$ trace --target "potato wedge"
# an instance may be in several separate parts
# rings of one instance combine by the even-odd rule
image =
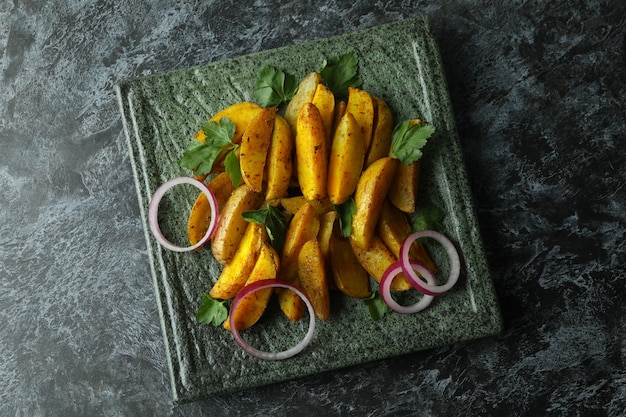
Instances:
[[[303,195],[310,200],[321,200],[325,198],[327,194],[328,156],[329,152],[324,125],[319,110],[311,103],[306,103],[302,107],[297,119],[297,133],[295,138],[298,181]]]
[[[238,307],[234,318],[235,326],[239,331],[250,327],[257,322],[265,310],[273,292],[272,288],[267,288],[250,294],[241,300]],[[246,281],[245,286],[260,280],[271,279],[276,279],[279,267],[279,255],[269,243],[264,242],[261,247],[258,257],[255,264]],[[225,329],[230,330],[230,322],[228,317],[223,325]]]
[[[363,167],[364,159],[364,144],[361,135],[361,130],[352,113],[347,112],[341,119],[335,132],[332,142],[328,167],[328,178],[327,191],[329,199],[332,204],[341,204],[347,200],[355,191]]]
[[[262,107],[257,104],[250,102],[239,102],[229,106],[221,110],[212,117],[211,117],[210,121],[214,121],[219,122],[220,119],[224,117],[230,119],[235,125],[235,132],[232,141],[234,143],[240,143],[243,133],[246,129],[251,121],[262,111]],[[199,132],[200,138],[202,138],[203,133]],[[195,139],[199,139],[197,135]]]
[[[319,231],[320,225],[319,217],[313,205],[306,203],[298,210],[292,219],[285,234],[285,241],[281,257],[280,277],[287,280],[294,280],[297,275],[297,257],[300,250],[306,241],[316,238]]]
[[[293,196],[293,197],[280,198],[280,204],[288,213],[294,214],[305,204],[310,204],[314,207],[316,212],[320,215],[328,212],[333,210],[332,204],[326,199],[321,201],[315,200],[309,200],[302,196]]]
[[[317,85],[315,93],[311,102],[318,108],[325,128],[326,136],[328,142],[327,146],[330,147],[330,140],[332,137],[334,116],[335,100],[333,92],[325,85],[321,83]]]
[[[254,223],[247,222],[247,226],[244,234],[231,261],[224,267],[218,279],[212,288],[209,293],[211,297],[218,299],[232,299],[237,293],[245,284],[249,276],[255,265],[264,240],[265,229],[264,226]]]
[[[266,163],[266,173],[265,177],[267,181],[266,196],[266,200],[270,200],[285,197],[289,187],[292,174],[293,160],[293,139],[289,125],[282,116],[276,115]]]
[[[393,181],[388,194],[389,200],[397,207],[405,213],[414,213],[416,207],[418,187],[421,167],[421,161],[419,160],[409,164],[399,164]]]
[[[372,278],[378,282],[382,279],[383,274],[390,265],[398,260],[389,250],[384,243],[378,236],[374,236],[369,247],[365,249],[351,238],[349,240],[352,247],[353,251],[359,262]],[[397,291],[403,291],[412,288],[410,284],[406,279],[403,274],[399,274],[391,285],[391,289]]]
[[[354,253],[349,240],[340,236],[337,228],[335,233],[333,233],[330,239],[328,269],[329,269],[331,278],[336,288],[348,296],[356,298],[366,298],[371,295],[368,272],[363,267]]]
[[[277,108],[276,107],[265,108],[253,118],[244,132],[241,141],[239,157],[241,172],[243,180],[253,191],[262,192],[265,167],[275,122]]]
[[[211,247],[213,255],[217,261],[224,265],[228,263],[235,253],[248,224],[243,218],[241,214],[245,211],[258,209],[263,200],[263,194],[253,191],[247,185],[243,184],[236,188],[228,199],[221,213],[216,230],[212,238]]]
[[[412,230],[405,213],[392,204],[388,200],[384,204],[379,221],[377,225],[377,233],[394,256],[399,259],[401,247],[405,239],[411,234]],[[436,273],[438,269],[426,250],[423,245],[416,241],[413,244],[410,251],[410,258],[424,264],[431,272]]]
[[[371,143],[368,151],[365,163],[366,167],[370,165],[376,160],[389,155],[390,148],[391,146],[392,134],[394,127],[394,121],[392,112],[384,100],[379,97],[373,97],[373,101],[375,109],[375,120]]]
[[[333,119],[333,130],[332,128],[333,135],[330,137],[334,136],[334,132],[344,114],[346,110],[347,104],[345,101],[341,100],[341,101],[336,102],[335,107]]]
[[[280,278],[285,279],[299,285],[298,272],[298,255],[303,245],[308,241],[316,238],[319,230],[319,219],[314,207],[310,204],[304,204],[296,213],[290,223],[285,236],[285,243],[283,249],[279,274]],[[288,289],[278,289],[278,296],[280,308],[287,317],[294,322],[299,320],[303,316],[305,309],[304,303],[300,297],[292,291]]]
[[[358,124],[361,129],[362,139],[365,146],[365,153],[367,154],[369,148],[372,140],[372,136],[374,120],[374,106],[372,98],[368,92],[357,88],[349,87],[348,92],[348,98],[346,112],[352,113]]]
[[[353,216],[351,235],[354,242],[365,249],[369,248],[371,244],[382,208],[399,162],[398,160],[390,157],[385,157],[376,161],[363,171],[357,185],[354,197],[355,205],[355,212]]]
[[[326,264],[329,265],[329,255],[331,240],[333,235],[338,214],[334,209],[325,213],[320,216],[320,225],[317,238]]]
[[[295,135],[297,130],[296,121],[301,108],[304,104],[312,102],[318,84],[322,84],[322,78],[320,72],[311,72],[302,79],[295,94],[286,107],[284,116],[292,131],[292,135]]]
[[[327,320],[330,315],[330,300],[326,269],[322,252],[319,243],[316,238],[306,242],[302,247],[298,255],[298,277],[301,287],[310,300],[315,312],[316,316],[322,320]]]
[[[205,194],[201,192],[192,207],[188,220],[187,228],[190,245],[194,245],[203,238],[207,231],[211,220],[211,209],[207,198]],[[234,190],[230,177],[226,172],[222,172],[209,182],[208,187],[215,195],[220,213],[228,199]]]

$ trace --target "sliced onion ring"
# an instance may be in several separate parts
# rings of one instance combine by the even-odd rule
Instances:
[[[287,281],[278,279],[268,279],[256,281],[244,287],[238,292],[231,305],[231,310],[229,316],[230,328],[236,342],[248,353],[258,358],[268,360],[281,360],[289,358],[299,353],[311,342],[315,328],[315,313],[311,302],[305,293],[299,288],[293,284]],[[293,291],[302,298],[308,310],[309,316],[309,328],[304,338],[296,345],[286,350],[278,352],[272,352],[262,351],[253,347],[243,340],[235,325],[235,311],[239,303],[243,298],[252,293],[266,288],[286,288]]]
[[[397,303],[392,297],[390,288],[394,278],[403,271],[401,260],[396,262],[389,266],[381,278],[379,289],[381,295],[386,304],[393,310],[402,314],[413,314],[423,310],[429,306],[434,298],[432,295],[425,295],[415,304],[408,306],[403,306]],[[422,275],[425,280],[431,285],[435,285],[435,280],[432,274],[427,268],[416,262],[411,261],[412,270],[415,270]],[[412,280],[408,281],[413,284]],[[419,277],[418,281],[422,281]]]
[[[148,217],[150,229],[158,242],[164,247],[170,250],[178,252],[182,252],[194,250],[204,245],[210,239],[216,228],[219,214],[216,197],[206,184],[191,177],[177,177],[166,182],[159,187],[155,192],[149,205]],[[211,209],[211,218],[209,226],[204,236],[194,245],[186,247],[177,246],[172,243],[163,235],[158,222],[158,212],[160,201],[167,191],[173,187],[181,184],[190,184],[201,190],[207,198]]]
[[[400,258],[402,269],[408,280],[420,291],[425,294],[434,296],[442,294],[452,288],[456,283],[460,274],[460,259],[457,251],[453,243],[445,235],[433,230],[424,230],[413,233],[406,238],[401,247]],[[444,248],[449,258],[449,262],[450,272],[446,283],[438,286],[433,283],[425,283],[418,277],[411,264],[409,256],[410,247],[415,240],[424,237],[432,238],[439,242]]]

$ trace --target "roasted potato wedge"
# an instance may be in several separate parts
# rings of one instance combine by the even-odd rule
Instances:
[[[307,103],[303,105],[297,118],[297,133],[295,138],[298,181],[303,195],[310,200],[323,200],[327,194],[328,156],[329,151],[324,126],[319,110],[311,103]]]
[[[267,185],[265,199],[270,200],[286,197],[292,176],[293,160],[293,139],[289,125],[282,116],[276,115],[267,158],[266,169],[266,175]]]
[[[239,156],[242,177],[244,182],[254,191],[261,193],[263,190],[263,182],[266,163],[275,121],[277,108],[271,107],[269,108],[263,108],[250,122],[243,134],[241,141]]]
[[[338,215],[338,214],[334,209],[325,213],[320,216],[320,225],[318,234],[317,238],[320,244],[320,248],[324,257],[325,262],[328,266],[329,262],[329,257],[330,245],[333,234],[335,229],[335,225]]]
[[[290,223],[285,236],[285,241],[281,258],[279,277],[293,282],[299,285],[298,274],[298,255],[303,245],[308,241],[316,238],[319,230],[319,219],[314,207],[310,204],[304,204],[293,217]],[[303,316],[305,309],[304,303],[300,297],[292,291],[288,289],[278,289],[278,295],[280,308],[289,319],[293,321],[297,321]]]
[[[311,72],[302,79],[295,94],[286,107],[284,116],[290,126],[294,137],[297,131],[296,121],[302,106],[307,103],[311,103],[313,100],[317,86],[322,83],[322,78],[320,72]]]
[[[198,196],[190,212],[187,228],[190,245],[194,245],[204,237],[210,224],[211,218],[211,209],[207,198],[205,194],[201,192]],[[228,199],[234,190],[230,177],[226,172],[222,172],[215,177],[209,182],[208,187],[215,195],[220,213]]]
[[[333,134],[331,137],[332,138],[337,127],[346,110],[347,104],[345,101],[341,100],[341,101],[336,102],[334,111],[333,122],[333,128],[332,130]]]
[[[376,228],[382,207],[385,201],[399,162],[398,160],[390,157],[385,157],[376,161],[363,171],[357,185],[354,197],[355,205],[355,211],[352,224],[351,237],[355,243],[365,249],[370,247]]]
[[[298,277],[300,285],[309,298],[314,309],[316,316],[322,320],[327,320],[330,315],[330,300],[326,269],[322,252],[319,243],[316,238],[305,242],[298,254]]]
[[[334,116],[335,100],[334,95],[330,89],[325,85],[321,83],[317,85],[315,93],[311,102],[318,108],[325,128],[326,136],[328,143],[328,147],[330,147],[330,140],[332,137]]]
[[[332,234],[329,247],[329,269],[331,278],[336,288],[348,296],[356,298],[366,298],[370,296],[369,279],[368,273],[361,264],[356,256],[348,239],[341,237],[337,228],[336,232]]]
[[[232,141],[235,143],[240,143],[243,133],[246,129],[251,121],[262,111],[262,107],[257,104],[249,102],[240,102],[225,108],[214,115],[209,121],[214,121],[219,122],[221,118],[229,118],[235,125],[235,132]],[[200,140],[203,142],[206,137],[201,130],[196,136],[196,140]]]
[[[377,225],[377,234],[383,241],[387,247],[396,258],[400,258],[401,247],[406,237],[410,235],[412,231],[405,213],[403,212],[388,201],[386,201],[383,207],[379,221]],[[413,243],[410,252],[410,258],[424,264],[431,272],[436,273],[438,269],[426,250],[418,241]]]
[[[328,178],[327,191],[329,200],[333,204],[341,204],[347,200],[355,191],[363,167],[364,159],[364,144],[361,134],[361,130],[354,117],[351,112],[346,112],[340,121],[336,129],[332,142],[328,167]]]
[[[379,97],[372,97],[375,109],[375,120],[371,143],[368,151],[365,163],[366,167],[370,165],[376,160],[389,155],[391,144],[394,125],[393,115],[390,109],[384,100]]]
[[[221,264],[226,265],[231,259],[237,250],[240,241],[246,229],[248,222],[242,218],[242,213],[245,211],[258,209],[263,200],[263,194],[253,191],[247,185],[243,184],[236,188],[228,199],[221,213],[216,230],[211,241],[211,247],[213,255]]]
[[[218,279],[212,288],[209,293],[211,297],[218,299],[232,299],[237,293],[245,284],[249,276],[255,265],[264,240],[265,229],[264,226],[246,221],[247,225],[244,234],[231,261],[225,265]]]
[[[250,294],[241,300],[235,314],[234,320],[237,330],[242,330],[250,327],[256,323],[262,315],[266,308],[273,292],[272,288],[267,288]],[[264,242],[261,247],[258,257],[252,270],[246,281],[245,286],[260,280],[271,279],[276,279],[279,267],[279,256],[275,249],[268,243]],[[222,326],[230,331],[230,322],[228,317]]]
[[[372,140],[372,136],[374,120],[374,106],[372,98],[367,91],[357,88],[349,87],[348,92],[348,98],[346,112],[352,113],[358,124],[361,129],[362,139],[365,146],[365,153],[367,153]]]
[[[395,177],[389,190],[388,197],[391,202],[402,211],[409,214],[415,212],[421,165],[421,161],[419,160],[409,164],[399,164],[396,172]]]
[[[353,251],[359,262],[368,273],[379,283],[385,271],[392,264],[398,260],[389,250],[384,243],[378,236],[374,236],[369,247],[366,249],[352,239],[349,240],[352,247]],[[411,285],[406,279],[403,274],[399,274],[391,285],[391,289],[397,291],[402,291],[410,289]]]

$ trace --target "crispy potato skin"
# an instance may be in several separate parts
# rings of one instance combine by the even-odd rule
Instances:
[[[253,223],[246,222],[247,226],[244,234],[231,261],[224,267],[217,281],[209,292],[210,296],[216,299],[232,299],[237,293],[245,284],[255,265],[264,240],[264,234],[265,230],[263,226]]]
[[[216,230],[211,241],[211,248],[214,258],[223,265],[227,264],[236,252],[240,241],[246,229],[248,222],[242,218],[242,213],[245,211],[258,209],[263,200],[263,194],[253,191],[247,185],[243,184],[236,188],[228,199],[220,216]]]
[[[325,85],[320,83],[316,86],[316,90],[312,100],[312,102],[318,109],[320,113],[326,133],[326,137],[328,142],[327,146],[330,147],[330,143],[333,133],[333,127],[335,103],[335,97],[331,90]]]
[[[332,280],[336,288],[348,296],[356,298],[366,298],[370,296],[369,279],[368,273],[360,263],[353,250],[349,240],[342,237],[337,233],[334,232],[330,240],[329,251],[329,269]]]
[[[418,187],[421,165],[421,161],[419,160],[409,164],[399,164],[396,174],[389,191],[389,200],[397,207],[404,212],[409,214],[414,213],[416,208]]]
[[[364,171],[359,179],[354,196],[355,206],[355,212],[353,218],[351,237],[354,242],[365,249],[369,248],[371,244],[382,208],[385,201],[399,162],[396,158],[385,157],[376,161]]]
[[[239,157],[242,177],[247,186],[258,193],[263,192],[263,183],[266,163],[273,132],[277,109],[274,107],[270,108],[265,108],[253,118],[244,132],[241,141]]]
[[[364,162],[364,152],[365,146],[361,135],[361,131],[354,117],[351,113],[347,112],[341,119],[335,132],[332,142],[328,167],[328,178],[327,191],[329,200],[333,204],[341,204],[347,200],[354,192],[360,177]]]
[[[306,103],[301,109],[297,119],[297,133],[295,138],[298,181],[303,195],[309,200],[323,200],[327,195],[328,157],[329,151],[323,122],[319,110],[311,103]]]

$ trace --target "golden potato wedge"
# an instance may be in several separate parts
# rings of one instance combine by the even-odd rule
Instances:
[[[205,194],[201,192],[193,205],[189,215],[187,228],[190,245],[194,245],[203,238],[207,231],[211,220],[211,209],[207,198]],[[215,195],[220,213],[228,199],[234,190],[230,177],[226,172],[222,172],[209,182],[208,187]]]
[[[330,147],[330,139],[332,138],[334,114],[335,100],[333,92],[325,85],[321,83],[317,85],[315,93],[311,102],[318,108],[325,128],[326,136],[328,143],[328,147]]]
[[[361,131],[352,113],[346,112],[339,122],[332,141],[328,166],[328,178],[327,191],[330,202],[337,205],[346,201],[354,192],[360,177],[364,162],[364,144],[361,135]]]
[[[217,261],[224,265],[228,263],[235,253],[248,224],[243,218],[241,214],[245,211],[258,209],[263,200],[263,194],[253,191],[247,185],[243,184],[236,188],[228,199],[221,213],[216,230],[212,238],[211,247],[213,255]]]
[[[307,203],[302,206],[294,216],[290,223],[285,236],[285,241],[281,257],[279,277],[287,280],[299,285],[298,274],[298,255],[305,242],[316,238],[319,230],[319,218],[313,206]],[[304,303],[300,297],[292,291],[288,289],[279,289],[278,293],[279,305],[284,314],[292,321],[297,321],[303,316],[305,309]]]
[[[243,236],[231,261],[226,264],[216,282],[209,292],[210,296],[217,299],[232,299],[237,293],[245,284],[256,263],[262,245],[264,241],[265,227],[255,223],[248,222]]]
[[[280,277],[289,280],[293,280],[297,275],[297,259],[298,253],[306,241],[316,238],[319,231],[320,225],[319,217],[312,204],[306,203],[298,210],[292,219],[285,234],[285,240],[281,257]]]
[[[239,156],[242,177],[244,182],[254,191],[259,192],[263,192],[263,182],[266,163],[275,121],[277,108],[276,107],[265,108],[253,118],[244,132],[241,141]]]
[[[421,165],[421,161],[419,160],[409,164],[399,164],[396,172],[395,177],[389,190],[388,197],[393,204],[405,213],[415,213]]]
[[[374,106],[372,98],[368,92],[357,88],[349,87],[348,92],[348,98],[346,112],[352,113],[358,124],[361,129],[362,139],[365,146],[365,153],[367,153],[372,140],[372,136],[374,120]]]
[[[357,185],[354,197],[355,207],[355,212],[353,216],[351,235],[354,242],[365,249],[370,247],[376,228],[382,207],[387,197],[387,194],[392,182],[399,160],[389,157],[385,157],[376,161],[363,171]]]
[[[389,155],[394,125],[393,115],[391,110],[383,99],[379,97],[373,97],[373,99],[375,110],[375,120],[371,143],[367,155],[365,165],[367,167],[376,160]]]
[[[359,262],[374,280],[380,282],[384,273],[388,267],[398,260],[389,250],[384,243],[378,236],[374,236],[369,247],[365,249],[351,238],[349,240],[354,253]],[[397,291],[403,291],[412,288],[410,284],[406,279],[403,274],[399,274],[391,285],[391,289]]]
[[[361,264],[355,254],[348,239],[341,237],[338,231],[332,234],[329,247],[328,269],[329,269],[331,278],[336,288],[348,296],[356,298],[366,298],[370,296],[369,279],[368,273]]]
[[[329,151],[325,134],[325,130],[319,110],[311,103],[306,103],[302,107],[297,119],[297,133],[295,139],[298,181],[303,195],[310,200],[321,200],[325,198],[327,194],[328,156]]]
[[[302,196],[293,196],[293,197],[280,198],[280,204],[288,213],[294,214],[305,204],[310,204],[314,207],[316,212],[320,215],[328,212],[333,210],[333,207],[329,200],[325,199],[321,201],[315,200],[309,200]]]
[[[383,206],[379,221],[377,225],[377,234],[383,241],[387,247],[396,258],[400,258],[400,253],[401,247],[405,239],[411,234],[412,230],[407,218],[406,214],[388,201],[386,201]],[[426,250],[423,245],[416,241],[411,247],[410,254],[411,259],[415,260],[425,265],[431,272],[436,273],[438,269]]]
[[[267,182],[266,195],[266,200],[271,200],[286,197],[292,175],[293,157],[293,138],[287,122],[282,116],[276,115],[266,163],[266,178]]]
[[[246,129],[251,121],[262,111],[262,107],[257,104],[249,102],[238,102],[223,109],[214,115],[210,120],[218,122],[222,118],[229,118],[235,125],[235,132],[232,141],[234,143],[240,143],[243,133]],[[204,143],[204,134],[201,130],[196,137],[197,140],[201,138]]]
[[[234,322],[237,330],[242,330],[250,327],[256,323],[262,315],[266,308],[273,292],[272,288],[268,288],[251,293],[241,300],[235,313]],[[264,242],[261,247],[258,257],[255,264],[246,281],[245,286],[260,280],[276,279],[279,267],[279,256],[274,248],[269,243]],[[223,325],[225,329],[230,330],[230,322],[228,317]]]
[[[329,259],[330,243],[333,235],[338,214],[335,210],[332,210],[320,215],[320,225],[317,238],[326,264],[329,265]]]
[[[319,243],[316,238],[305,242],[298,254],[298,277],[300,285],[305,293],[309,298],[314,309],[316,316],[322,320],[327,320],[330,315],[330,301],[327,275],[322,252]]]
[[[295,94],[286,107],[284,116],[290,126],[293,135],[295,136],[297,130],[296,121],[302,106],[307,103],[311,103],[313,100],[317,86],[322,83],[322,78],[320,72],[311,72],[302,79]]]

